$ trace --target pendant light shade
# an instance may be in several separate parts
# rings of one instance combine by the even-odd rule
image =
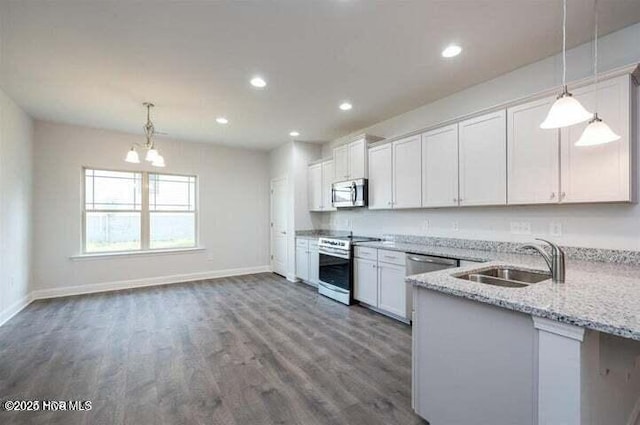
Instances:
[[[161,155],[157,154],[157,155],[153,162],[152,161],[152,166],[159,167],[165,167],[165,163],[164,159]]]
[[[613,142],[619,140],[620,136],[613,132],[609,126],[598,117],[596,112],[583,132],[581,136],[575,144],[575,146],[591,146]]]
[[[545,129],[556,129],[570,126],[589,120],[593,115],[585,109],[568,91],[565,85],[563,93],[559,96],[550,109],[544,121],[540,124],[540,128]]]
[[[563,21],[562,28],[563,34],[562,57],[562,83],[563,91],[551,107],[545,120],[540,124],[540,128],[545,129],[554,129],[566,127],[586,121],[592,117],[592,114],[583,107],[578,100],[574,98],[567,88],[566,81],[566,31],[567,9],[567,1],[563,0]]]
[[[158,151],[154,148],[150,148],[147,152],[146,157],[145,155],[145,160],[150,162],[154,162],[159,155]]]
[[[133,163],[137,164],[140,163],[138,152],[132,147],[128,152],[126,156],[125,161],[129,163]]]
[[[595,23],[594,44],[594,92],[595,112],[587,127],[584,130],[581,136],[575,144],[575,146],[591,146],[605,144],[617,141],[621,138],[618,134],[614,133],[610,127],[598,116],[598,15],[597,0],[594,0],[594,19]]]

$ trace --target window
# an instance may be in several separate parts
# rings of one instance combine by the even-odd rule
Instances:
[[[163,249],[196,247],[196,177],[142,172],[129,172],[85,169],[84,238],[84,253],[91,253]]]

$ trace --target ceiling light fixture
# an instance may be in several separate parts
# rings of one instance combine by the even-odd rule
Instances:
[[[347,111],[352,109],[353,105],[350,103],[348,102],[344,102],[339,105],[339,109],[344,110],[342,111]]]
[[[461,53],[462,49],[459,45],[453,44],[451,44],[444,49],[441,54],[443,58],[451,58],[457,56]]]
[[[222,124],[228,124],[228,119],[224,117],[217,117],[216,120],[217,123]]]
[[[567,4],[566,0],[563,0],[563,23],[562,28],[563,34],[562,57],[562,64],[563,68],[562,77],[562,92],[551,107],[544,121],[540,124],[540,128],[545,129],[556,129],[571,126],[588,120],[592,115],[572,95],[568,90],[566,83],[566,30]]]
[[[592,118],[575,144],[577,146],[590,146],[604,144],[619,140],[620,136],[613,132],[611,128],[598,116],[598,29],[598,17],[597,0],[594,0],[594,17],[595,21],[594,40],[594,105],[595,111]]]
[[[146,141],[143,145],[136,143],[132,145],[126,156],[125,161],[129,163],[133,163],[137,164],[140,163],[140,157],[135,147],[139,147],[147,150],[145,157],[145,160],[151,162],[153,166],[160,167],[164,167],[165,165],[164,159],[156,148],[152,138],[155,133],[155,129],[153,124],[150,119],[150,109],[155,105],[146,101],[143,104],[147,109],[147,121],[143,128],[146,137]]]
[[[300,136],[300,133],[299,132],[294,130],[295,131],[292,131],[288,134],[292,137],[296,137]]]
[[[262,88],[266,87],[267,84],[265,80],[257,75],[250,80],[250,83],[253,87],[258,88]]]

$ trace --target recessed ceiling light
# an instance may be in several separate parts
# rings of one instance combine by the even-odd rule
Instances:
[[[216,120],[217,123],[222,124],[227,124],[229,122],[227,118],[223,117],[217,117]]]
[[[294,130],[295,131],[292,131],[288,134],[292,137],[296,137],[300,135],[300,133],[299,132]]]
[[[352,105],[352,104],[348,102],[344,102],[340,104],[339,107],[341,110],[346,111],[351,110],[353,106]]]
[[[449,58],[454,57],[460,54],[462,50],[461,46],[454,44],[452,44],[448,46],[442,51],[442,56],[446,58]]]
[[[266,87],[267,84],[265,80],[257,75],[250,80],[250,84],[255,87],[258,88],[262,88]]]

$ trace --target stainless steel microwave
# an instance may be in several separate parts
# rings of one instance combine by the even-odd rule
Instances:
[[[368,205],[368,184],[367,179],[354,179],[356,180],[351,180],[334,183],[332,185],[332,203],[335,208],[343,208],[364,207]]]

